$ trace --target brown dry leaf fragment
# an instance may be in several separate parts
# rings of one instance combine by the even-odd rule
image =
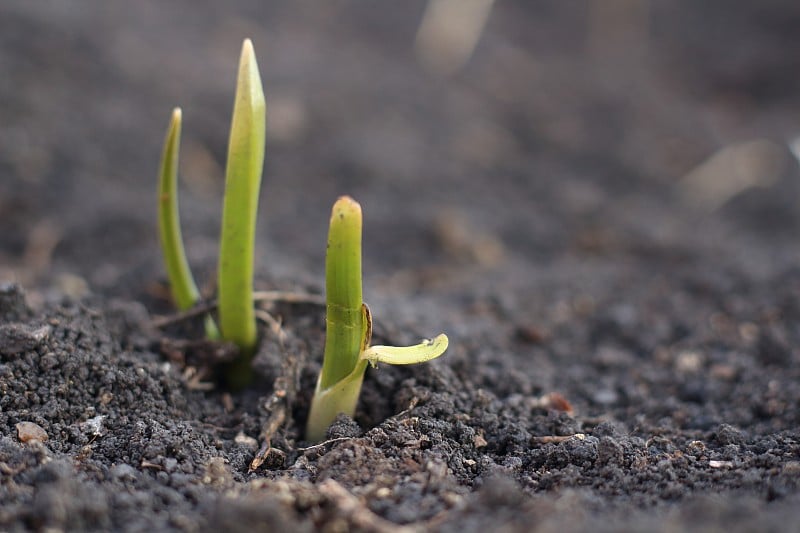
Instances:
[[[547,332],[533,324],[520,324],[516,326],[515,335],[518,341],[528,344],[540,345],[546,341],[549,335]]]
[[[557,392],[552,392],[540,398],[540,406],[546,408],[567,413],[571,416],[574,412],[572,405],[563,395]]]
[[[286,456],[282,451],[272,448],[271,441],[278,429],[282,426],[286,419],[286,408],[282,405],[276,405],[269,419],[263,428],[260,437],[263,442],[261,447],[256,454],[249,466],[249,473],[257,470],[267,459],[272,454],[276,454],[280,456]],[[276,395],[273,404],[278,404],[278,399],[286,394],[280,395]]]
[[[266,464],[266,468],[281,468],[285,465],[287,454],[281,450],[273,447],[268,443],[264,443],[254,459],[251,462],[249,466],[248,473],[254,472],[264,464]]]

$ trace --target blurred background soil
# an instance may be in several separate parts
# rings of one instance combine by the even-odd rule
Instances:
[[[164,313],[162,265],[157,242],[155,184],[161,145],[172,107],[182,106],[184,119],[181,155],[181,213],[188,252],[199,282],[213,292],[226,149],[237,59],[243,37],[253,39],[267,99],[267,150],[258,230],[257,287],[321,291],[328,215],[335,197],[348,193],[363,205],[365,297],[376,317],[403,342],[446,330],[453,348],[434,368],[446,369],[448,388],[461,379],[470,395],[484,389],[502,404],[555,391],[565,395],[589,429],[596,417],[615,419],[623,435],[639,435],[646,450],[661,428],[675,437],[683,454],[696,438],[724,447],[777,439],[780,458],[751,470],[751,478],[726,477],[726,490],[742,486],[746,504],[721,505],[708,523],[736,525],[742,509],[778,528],[797,499],[800,309],[800,208],[800,4],[792,0],[651,2],[644,0],[439,2],[434,10],[423,1],[209,2],[6,0],[0,5],[0,280],[21,282],[36,313],[67,297],[144,302],[152,312]],[[558,487],[530,477],[531,468],[561,468],[528,456],[522,464],[505,467],[515,486],[498,480],[471,501],[494,521],[525,530],[514,516],[544,517],[598,497],[594,511],[601,512],[607,495],[535,499]],[[681,528],[699,517],[705,504],[663,510]],[[481,513],[466,509],[441,527],[481,527]],[[713,477],[682,486],[690,494],[716,492]],[[410,522],[374,505],[370,509],[394,522]],[[720,425],[730,424],[747,436],[729,439]],[[519,456],[497,444],[495,454]],[[574,486],[596,486],[577,475]]]

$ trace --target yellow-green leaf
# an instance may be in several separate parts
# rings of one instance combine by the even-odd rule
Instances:
[[[448,338],[445,334],[441,334],[433,339],[427,339],[417,345],[404,347],[386,346],[378,345],[370,347],[362,352],[360,358],[367,361],[374,367],[379,362],[395,365],[402,365],[422,363],[436,358],[443,354],[446,350],[449,342]]]
[[[164,145],[160,167],[159,180],[159,206],[158,213],[160,240],[172,296],[176,306],[181,310],[187,310],[195,304],[200,296],[187,260],[180,230],[177,189],[177,182],[180,136],[181,136],[181,108],[174,108]]]
[[[237,344],[242,352],[242,357],[233,365],[228,373],[229,386],[240,389],[251,378],[250,363],[257,340],[257,330],[252,300],[256,220],[265,146],[265,100],[255,55],[251,41],[247,38],[243,45],[240,59],[235,100],[229,140],[218,274],[218,310],[222,337]]]

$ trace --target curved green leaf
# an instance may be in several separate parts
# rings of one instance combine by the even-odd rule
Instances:
[[[374,367],[380,362],[395,365],[402,365],[422,363],[437,358],[445,352],[449,343],[448,337],[443,333],[432,339],[427,339],[417,345],[404,347],[386,346],[378,345],[370,347],[362,352],[360,358],[368,362]]]
[[[200,295],[188,264],[180,227],[177,188],[177,181],[182,115],[181,108],[175,108],[172,113],[170,123],[164,143],[159,174],[159,201],[158,214],[160,241],[170,286],[171,295],[178,310],[188,310],[198,301]]]

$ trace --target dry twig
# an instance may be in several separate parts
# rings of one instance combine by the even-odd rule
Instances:
[[[253,293],[253,299],[254,303],[273,303],[304,304],[320,306],[326,304],[322,296],[306,293],[300,293],[288,291],[258,291]],[[155,318],[152,323],[154,327],[161,329],[165,327],[191,319],[198,316],[215,310],[217,306],[217,301],[215,300],[199,304],[189,310]]]
[[[281,374],[274,380],[273,391],[264,408],[271,414],[263,427],[259,437],[262,444],[249,466],[249,472],[255,471],[273,454],[285,456],[285,452],[272,447],[272,439],[287,420],[287,413],[291,411],[291,406],[295,398],[301,365],[299,356],[288,353],[286,346],[286,335],[279,320],[263,310],[256,310],[256,317],[266,323],[277,339],[282,353],[282,367]]]

